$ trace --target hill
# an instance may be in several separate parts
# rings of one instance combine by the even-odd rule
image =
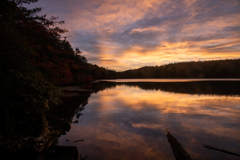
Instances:
[[[240,59],[231,59],[227,60],[219,60],[209,61],[187,62],[183,62],[170,64],[159,66],[148,66],[142,67],[138,69],[129,70],[117,73],[117,78],[121,78],[119,79],[126,78],[240,78]]]

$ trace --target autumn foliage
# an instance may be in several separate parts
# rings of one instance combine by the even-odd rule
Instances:
[[[1,109],[10,108],[14,109],[28,107],[27,110],[40,111],[47,109],[52,104],[59,104],[61,92],[58,86],[77,84],[93,81],[91,75],[86,69],[89,65],[85,57],[81,56],[81,52],[78,48],[74,50],[66,38],[60,35],[68,31],[58,26],[64,23],[63,21],[58,21],[58,17],[53,17],[49,18],[45,15],[39,15],[42,8],[27,9],[21,4],[36,2],[37,0],[18,0],[13,1],[5,0],[1,0],[0,3],[0,64],[0,74],[1,78],[0,82],[1,88],[0,94],[2,107]]]

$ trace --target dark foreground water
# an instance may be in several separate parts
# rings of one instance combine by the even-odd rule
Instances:
[[[240,81],[212,81],[190,82],[192,81],[162,82],[121,81],[119,82],[104,82],[94,83],[88,96],[85,101],[81,100],[84,93],[78,94],[69,94],[67,105],[79,105],[80,109],[78,109],[72,121],[78,120],[78,123],[73,123],[70,131],[65,135],[60,137],[58,145],[64,145],[77,146],[83,158],[86,154],[88,160],[96,160],[100,159],[107,160],[115,160],[119,159],[124,160],[158,160],[175,159],[171,148],[166,136],[166,127],[170,131],[175,138],[181,143],[192,159],[200,160],[209,159],[240,159],[240,157],[233,155],[205,148],[204,144],[217,148],[238,154],[240,154]],[[77,140],[82,140],[84,141],[73,142]]]

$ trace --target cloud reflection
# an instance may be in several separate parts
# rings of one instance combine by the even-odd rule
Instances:
[[[121,85],[113,89],[105,90],[99,92],[91,96],[89,103],[85,108],[83,115],[78,124],[74,124],[71,130],[66,136],[60,139],[60,144],[71,145],[76,145],[76,143],[70,142],[63,142],[66,138],[71,140],[84,139],[84,142],[79,142],[77,145],[82,154],[88,154],[90,159],[99,159],[100,156],[104,159],[116,159],[116,157],[120,159],[152,159],[174,159],[170,146],[167,141],[165,129],[167,127],[183,146],[193,159],[234,159],[234,157],[216,152],[212,152],[205,149],[201,144],[205,143],[237,153],[240,146],[240,137],[239,139],[240,129],[239,125],[240,117],[240,96],[193,95],[165,92],[158,90],[142,90],[137,87],[132,87]]]

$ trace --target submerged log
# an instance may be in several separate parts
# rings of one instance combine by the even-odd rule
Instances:
[[[173,151],[174,155],[176,159],[177,160],[191,160],[191,157],[190,156],[185,150],[182,146],[177,140],[176,138],[172,136],[168,129],[166,128],[168,141],[170,144]]]
[[[203,144],[205,148],[206,148],[218,151],[229,154],[237,156],[240,156],[240,155],[232,152],[220,149],[213,147],[212,146]]]
[[[76,140],[72,142],[84,141],[85,140]]]

